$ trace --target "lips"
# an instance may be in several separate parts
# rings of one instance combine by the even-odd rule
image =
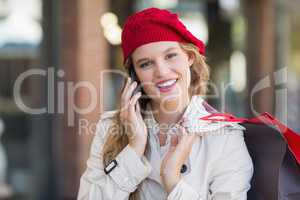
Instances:
[[[155,85],[158,87],[161,88],[168,87],[174,84],[177,80],[178,79],[169,79],[171,80],[163,81],[162,81]]]
[[[156,85],[160,91],[161,92],[168,92],[172,90],[175,86],[178,79],[168,79],[170,80],[161,81],[158,83]]]

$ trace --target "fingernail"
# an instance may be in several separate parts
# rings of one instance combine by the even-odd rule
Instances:
[[[171,146],[176,146],[178,142],[178,140],[177,136],[173,135],[171,137]]]

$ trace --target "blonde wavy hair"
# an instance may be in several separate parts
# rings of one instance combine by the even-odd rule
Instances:
[[[205,95],[207,92],[207,84],[209,80],[209,76],[210,72],[209,67],[206,63],[205,57],[199,53],[198,48],[194,44],[190,43],[179,43],[180,47],[189,55],[192,54],[195,56],[195,60],[191,68],[191,82],[190,86],[189,91],[190,96],[197,95]],[[119,116],[119,111],[113,116],[111,125],[108,129],[106,140],[102,150],[103,160],[103,165],[105,166],[121,152],[123,148],[125,148],[129,141],[128,136],[125,132],[125,128],[122,125]],[[130,56],[126,61],[124,66],[127,72],[129,73],[130,68],[133,68],[133,64]],[[140,102],[141,110],[145,110],[147,102],[151,100],[143,97]],[[129,199],[132,200],[137,200],[137,189],[132,194],[131,192]],[[141,94],[146,95],[143,89]]]

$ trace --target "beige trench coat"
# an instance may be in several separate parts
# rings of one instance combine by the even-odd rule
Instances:
[[[91,147],[90,156],[87,162],[87,167],[80,180],[80,186],[78,196],[78,200],[123,200],[128,199],[130,193],[138,188],[138,195],[140,200],[207,200],[211,199],[216,200],[243,200],[247,199],[247,192],[250,187],[250,183],[253,173],[253,165],[244,141],[243,132],[243,127],[237,124],[231,123],[231,127],[217,128],[215,124],[208,125],[198,124],[198,118],[209,114],[201,103],[204,101],[201,96],[193,96],[188,106],[183,115],[193,124],[188,127],[196,127],[197,131],[207,131],[205,135],[197,138],[193,145],[189,156],[185,163],[187,170],[182,173],[182,178],[168,195],[164,190],[160,175],[160,164],[165,154],[169,147],[170,141],[169,135],[165,146],[160,147],[157,133],[159,129],[158,124],[155,120],[151,112],[144,119],[148,129],[149,139],[148,152],[141,158],[137,155],[133,149],[127,145],[116,157],[117,165],[108,175],[104,173],[102,163],[101,150],[104,143],[107,129],[111,122],[111,117],[117,111],[108,111],[102,114],[98,123],[97,128]]]

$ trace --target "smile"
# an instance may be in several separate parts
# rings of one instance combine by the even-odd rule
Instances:
[[[157,84],[156,85],[160,91],[161,92],[168,92],[172,90],[175,86],[178,79],[173,79],[169,80],[166,81],[162,82],[161,82]]]

